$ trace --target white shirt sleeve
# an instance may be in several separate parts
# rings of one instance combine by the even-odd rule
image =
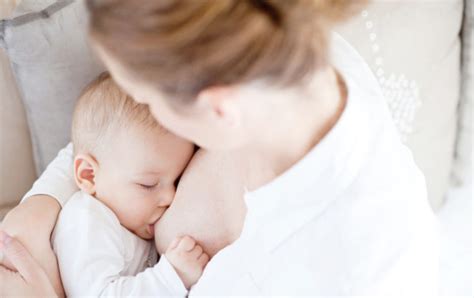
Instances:
[[[126,263],[124,239],[120,224],[117,219],[95,208],[78,204],[72,206],[68,203],[61,212],[53,237],[53,246],[58,258],[59,267],[64,288],[68,297],[87,296],[109,296],[113,297],[132,296],[154,296],[161,295],[186,297],[187,290],[176,272],[164,257],[153,267],[149,268],[135,276],[124,276]]]
[[[35,195],[48,195],[56,199],[60,204],[63,207],[68,200],[74,193],[78,191],[78,188],[75,183],[73,171],[73,146],[71,142],[67,146],[60,151],[55,159],[51,162],[43,173],[33,185],[31,189],[26,193],[22,199],[22,202]]]
[[[125,296],[163,296],[186,297],[188,292],[174,269],[163,254],[158,262],[154,267],[148,268],[135,276],[117,276],[106,285],[100,296],[122,297]]]

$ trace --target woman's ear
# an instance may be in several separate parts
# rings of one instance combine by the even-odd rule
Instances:
[[[98,164],[96,160],[89,154],[78,154],[74,160],[74,175],[76,183],[81,190],[91,195],[94,195],[96,191],[95,176],[98,169]]]
[[[197,101],[200,106],[208,109],[212,114],[212,116],[218,119],[218,121],[222,122],[233,127],[238,125],[240,121],[238,112],[237,101],[234,97],[235,92],[235,88],[231,86],[213,86],[215,87],[210,87],[203,90],[198,94]]]

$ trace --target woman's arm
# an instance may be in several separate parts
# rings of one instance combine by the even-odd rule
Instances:
[[[75,182],[73,174],[73,147],[72,143],[70,143],[59,152],[57,156],[48,166],[44,172],[40,177],[33,185],[30,191],[26,193],[22,200],[24,202],[37,195],[46,195],[57,200],[62,207],[78,189]]]
[[[52,297],[58,296],[43,269],[38,265],[34,259],[22,245],[19,241],[0,231],[0,253],[4,254],[18,270],[18,272],[14,272],[9,270],[4,267],[0,266],[0,297],[24,297],[29,296]]]
[[[23,244],[25,248],[41,266],[51,281],[58,294],[62,295],[62,288],[58,271],[56,258],[51,248],[50,237],[62,205],[77,191],[73,175],[73,149],[71,143],[68,146],[61,150],[56,158],[48,167],[38,180],[34,184],[32,188],[24,197],[21,204],[16,207],[6,215],[0,227],[4,231]],[[11,269],[18,269],[6,258],[1,264]],[[16,283],[7,283],[4,284],[11,286]]]
[[[50,279],[59,295],[62,291],[56,258],[52,250],[51,245],[49,240],[61,207],[56,200],[48,196],[40,195],[31,198],[14,209],[6,215],[0,227],[4,231],[21,243],[42,268]],[[2,265],[12,270],[18,270],[8,258],[4,258]]]

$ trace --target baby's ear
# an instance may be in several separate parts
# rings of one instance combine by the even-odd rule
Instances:
[[[95,175],[98,168],[98,164],[94,158],[89,154],[78,154],[74,160],[74,175],[76,183],[81,190],[91,195],[94,195],[96,191],[95,186]]]

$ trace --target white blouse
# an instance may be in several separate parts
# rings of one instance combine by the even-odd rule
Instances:
[[[220,251],[210,260],[200,280],[189,292],[189,296],[203,295],[432,295],[437,291],[438,261],[438,240],[436,219],[428,203],[424,176],[416,165],[409,149],[401,143],[377,81],[359,54],[341,37],[334,35],[332,46],[332,61],[347,83],[348,91],[347,105],[335,126],[302,160],[267,185],[245,195],[247,213],[240,238]],[[47,194],[57,198],[62,205],[77,190],[72,177],[72,147],[63,149],[25,197],[37,194]]]

